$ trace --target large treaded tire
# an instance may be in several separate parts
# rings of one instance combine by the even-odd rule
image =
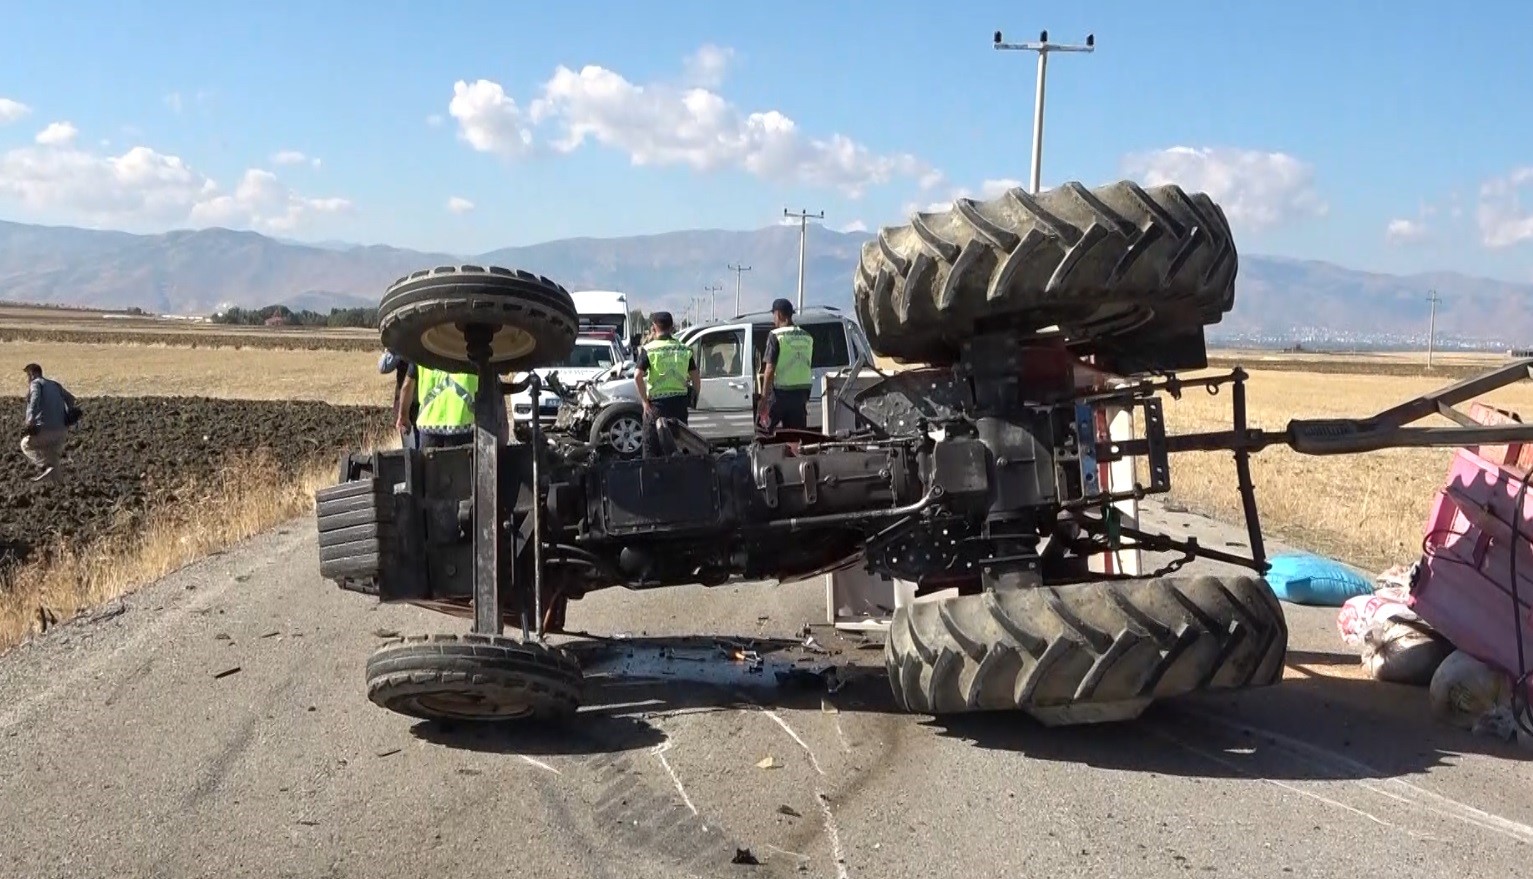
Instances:
[[[963,339],[993,328],[1032,334],[1056,325],[1073,339],[1106,339],[1146,326],[1162,333],[1195,330],[1219,321],[1233,306],[1238,257],[1224,211],[1207,196],[1170,185],[1145,188],[1126,180],[1095,188],[1073,182],[1033,195],[1018,187],[985,202],[960,197],[948,211],[915,213],[908,224],[882,228],[875,239],[864,244],[854,283],[856,313],[875,353],[902,361],[948,363],[957,358]]]
[[[1281,678],[1287,643],[1287,627],[1281,605],[1263,578],[1202,576],[1094,582],[1056,587],[1006,590],[913,603],[896,610],[885,646],[885,662],[895,699],[904,711],[936,715],[1020,709],[1053,726],[1133,718],[1153,701],[1200,691],[1249,688],[1274,684]]]
[[[470,323],[494,326],[490,362],[500,374],[555,365],[563,361],[573,349],[579,323],[573,299],[563,287],[545,277],[524,271],[494,266],[440,266],[413,273],[396,281],[383,295],[379,310],[379,326],[382,345],[405,359],[425,367],[454,372],[475,372],[467,353],[464,327]]]
[[[559,720],[576,712],[582,699],[583,677],[579,664],[567,651],[541,644],[524,642],[509,638],[475,634],[453,635],[439,634],[406,637],[378,648],[369,659],[366,666],[367,696],[377,706],[414,718],[439,721]]]

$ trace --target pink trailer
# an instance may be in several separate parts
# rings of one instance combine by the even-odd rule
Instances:
[[[1521,491],[1533,465],[1533,444],[1464,447],[1455,450],[1446,485],[1438,493],[1427,521],[1421,569],[1412,588],[1413,609],[1461,650],[1516,677],[1525,670],[1519,668],[1516,626],[1521,628],[1527,664],[1533,668],[1533,544],[1533,487]],[[1516,415],[1475,403],[1469,417],[1482,424],[1504,424],[1520,422]],[[1521,536],[1516,541],[1515,568],[1518,602],[1514,613],[1511,551],[1514,521]]]

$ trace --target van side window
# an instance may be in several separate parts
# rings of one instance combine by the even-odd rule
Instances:
[[[849,365],[851,361],[846,331],[841,321],[826,321],[822,322],[801,324],[801,328],[808,332],[813,339],[812,368],[844,367]]]

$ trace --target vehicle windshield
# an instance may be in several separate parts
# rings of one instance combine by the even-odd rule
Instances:
[[[626,323],[627,314],[580,314],[579,319],[579,324],[582,331],[595,330],[611,330],[621,335]]]
[[[560,366],[566,368],[599,369],[612,365],[615,361],[615,356],[611,345],[581,345],[577,344],[566,359]]]

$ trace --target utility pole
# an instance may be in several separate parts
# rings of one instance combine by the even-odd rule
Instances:
[[[1079,52],[1090,53],[1094,51],[1094,34],[1088,34],[1084,45],[1076,45],[1049,43],[1047,30],[1040,31],[1039,41],[1016,44],[1003,42],[1002,32],[998,30],[994,32],[994,48],[998,50],[1018,50],[1037,51],[1038,63],[1034,115],[1031,166],[1030,190],[1034,195],[1040,190],[1042,144],[1047,57],[1050,52]]]
[[[1427,369],[1432,368],[1435,339],[1435,316],[1438,303],[1441,301],[1433,288],[1430,292],[1428,300],[1430,304],[1429,331],[1427,354]]]
[[[751,270],[751,266],[744,266],[729,264],[728,269],[735,272],[737,277],[735,289],[735,310],[734,314],[737,316],[741,314],[741,277],[743,272]]]
[[[804,306],[804,286],[807,219],[812,218],[824,220],[824,212],[820,210],[819,214],[810,214],[806,211],[791,213],[785,207],[784,212],[784,218],[798,218],[800,222],[800,238],[797,301],[796,309],[802,310]]]
[[[721,284],[716,283],[703,287],[708,294],[710,320],[716,320],[716,294],[723,289]]]

